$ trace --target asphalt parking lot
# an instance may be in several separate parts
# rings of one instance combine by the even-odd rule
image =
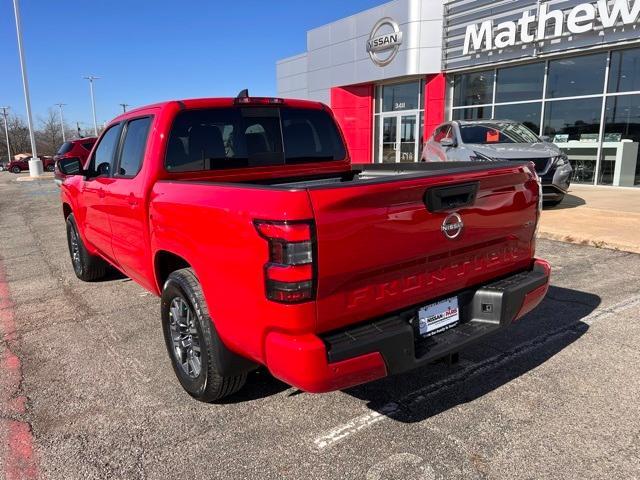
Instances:
[[[506,478],[640,478],[640,254],[541,240],[538,254],[553,264],[553,284],[544,303],[515,326],[462,353],[456,365],[442,363],[397,377],[333,394],[313,395],[295,391],[260,371],[252,375],[243,391],[222,404],[208,405],[193,401],[176,382],[161,335],[158,300],[130,281],[114,273],[108,281],[88,284],[76,280],[69,260],[57,188],[52,181],[15,182],[15,175],[2,171],[0,181],[0,387],[0,478],[94,479],[229,478],[385,479]]]

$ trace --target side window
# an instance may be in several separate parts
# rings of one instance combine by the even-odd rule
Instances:
[[[120,123],[112,126],[105,132],[92,156],[89,169],[95,172],[99,175],[109,176],[111,173],[115,156],[115,152],[117,147],[121,128]]]
[[[450,131],[450,126],[448,123],[437,128],[433,136],[433,141],[438,142],[439,142],[448,135],[446,133]]]
[[[453,129],[452,125],[447,125],[447,127],[443,138],[448,138],[453,139]]]
[[[83,148],[90,152],[94,144],[93,142],[89,142],[87,143],[83,143],[81,144]]]
[[[126,126],[125,135],[120,156],[120,160],[117,175],[133,177],[138,173],[143,162],[149,129],[151,124],[152,117],[146,117],[129,121]]]

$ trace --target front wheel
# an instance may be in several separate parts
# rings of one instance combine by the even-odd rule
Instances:
[[[47,165],[45,169],[48,172],[54,172],[55,168],[54,165],[50,164],[51,165]]]
[[[99,257],[90,254],[86,249],[79,234],[75,220],[74,215],[70,214],[67,218],[66,222],[68,246],[75,274],[80,280],[87,281],[95,281],[105,276],[107,269],[107,264]]]
[[[16,166],[15,166],[14,167],[13,166],[11,170],[14,174],[18,174],[22,172],[21,171],[20,167]]]
[[[186,268],[171,273],[164,285],[161,300],[161,315],[166,346],[171,359],[174,371],[183,389],[196,399],[205,402],[213,402],[237,392],[246,382],[246,372],[233,375],[222,375],[219,360],[221,350],[225,348],[218,336],[211,319],[199,282],[192,269]]]
[[[561,203],[564,199],[564,195],[561,195],[563,196],[558,199],[543,201],[543,205],[546,207],[554,207],[560,205]]]

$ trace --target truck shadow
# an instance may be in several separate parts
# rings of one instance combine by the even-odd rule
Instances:
[[[597,308],[602,301],[598,295],[552,286],[542,304],[515,325],[460,353],[460,362],[449,365],[444,362],[435,363],[425,368],[346,390],[345,393],[367,402],[369,408],[395,420],[408,423],[418,422],[464,403],[477,399],[508,383],[542,364],[581,337],[590,327],[582,320]]]
[[[550,206],[545,203],[544,207],[545,210],[558,210],[575,208],[586,204],[586,201],[582,198],[576,195],[567,193],[564,198],[562,202],[558,205],[554,206]]]

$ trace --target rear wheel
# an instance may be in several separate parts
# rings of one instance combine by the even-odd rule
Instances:
[[[11,171],[15,174],[17,174],[21,172],[21,171],[20,167],[16,166],[15,166],[11,168]]]
[[[246,380],[246,372],[235,375],[223,375],[219,364],[220,352],[224,347],[218,336],[209,313],[199,282],[192,269],[187,268],[171,272],[164,286],[161,301],[161,314],[166,347],[171,358],[174,371],[181,385],[192,397],[204,402],[216,401],[236,392],[243,386]]]
[[[66,222],[68,246],[75,274],[80,279],[84,281],[95,281],[105,276],[107,269],[107,265],[105,261],[99,257],[91,254],[87,251],[79,235],[73,214],[69,214]]]
[[[54,172],[55,168],[53,164],[50,164],[46,166],[45,170],[49,172]]]

